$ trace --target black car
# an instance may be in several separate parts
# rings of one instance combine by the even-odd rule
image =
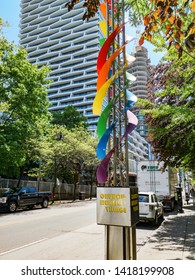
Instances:
[[[27,207],[30,209],[34,207],[36,205],[40,205],[44,208],[48,207],[49,202],[53,202],[53,196],[52,192],[48,191],[49,192],[38,192],[34,186],[30,187],[10,188],[1,188],[0,191],[0,208],[6,208],[11,212],[15,212],[18,208]]]

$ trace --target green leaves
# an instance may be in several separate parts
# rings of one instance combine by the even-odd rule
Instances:
[[[15,47],[4,39],[0,41],[0,159],[0,175],[9,176],[16,176],[25,171],[32,175],[37,176],[42,175],[52,179],[68,180],[71,182],[75,180],[75,174],[78,174],[78,167],[84,164],[86,168],[97,164],[97,160],[95,151],[96,143],[95,139],[91,137],[86,130],[87,126],[86,119],[72,106],[67,107],[62,113],[58,112],[54,113],[53,124],[49,121],[52,119],[48,109],[49,104],[47,100],[47,87],[48,83],[47,76],[50,70],[46,67],[39,68],[28,61],[26,51]],[[37,164],[41,162],[41,170]]]
[[[48,142],[47,140],[47,145],[43,146],[42,151],[40,157],[43,162],[42,167],[42,172],[46,177],[55,178],[59,178],[60,180],[64,180],[70,183],[73,183],[75,174],[81,173],[81,169],[85,169],[89,166],[96,166],[98,162],[96,155],[96,148],[97,140],[90,136],[89,132],[82,128],[83,127],[78,127],[72,130],[68,130],[65,126],[55,125],[50,128]]]
[[[21,166],[28,161],[28,155],[30,152],[28,146],[29,141],[34,138],[38,139],[44,133],[45,127],[48,123],[49,116],[48,109],[49,104],[47,100],[47,87],[48,81],[46,80],[48,73],[48,68],[39,68],[35,65],[30,64],[27,58],[27,54],[24,49],[20,49],[9,43],[3,38],[0,41],[0,132],[1,136],[0,141],[0,154],[1,158],[0,165],[1,174],[7,174],[12,168],[13,172],[13,175],[17,175]]]
[[[149,136],[154,152],[159,160],[161,160],[170,165],[177,166],[182,165],[191,170],[195,170],[195,157],[194,159],[195,150],[195,94],[194,90],[195,86],[195,81],[194,77],[195,69],[195,60],[186,54],[184,54],[178,61],[176,52],[171,50],[165,58],[172,61],[167,63],[157,65],[153,72],[153,76],[150,81],[150,101],[139,101],[139,104],[144,108],[143,112],[146,117],[146,121],[149,126]]]
[[[53,118],[52,123],[54,124],[63,125],[67,127],[68,129],[72,129],[81,126],[85,127],[87,130],[88,125],[87,120],[87,118],[82,115],[75,107],[71,106],[68,106],[64,108],[63,112],[61,111],[56,111],[52,112]]]

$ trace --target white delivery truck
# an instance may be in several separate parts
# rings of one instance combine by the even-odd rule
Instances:
[[[163,162],[158,163],[158,161],[150,160],[146,161],[142,161],[138,162],[137,169],[137,177],[138,191],[141,192],[154,192],[156,195],[159,201],[162,201],[165,210],[170,210],[172,211],[174,209],[176,193],[176,186],[178,185],[178,181],[177,168],[167,167],[165,171],[163,171]]]

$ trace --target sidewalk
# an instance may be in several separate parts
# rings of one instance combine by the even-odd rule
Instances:
[[[146,239],[142,246],[137,246],[137,260],[195,260],[195,207],[193,205],[191,200],[189,205],[184,204],[183,207],[184,213],[177,213],[177,211],[169,212],[165,212],[165,218],[161,225],[156,229],[154,231],[150,237],[146,237]],[[76,258],[73,251],[69,254],[68,258],[76,259],[80,258],[85,259],[104,259],[104,227],[94,224],[81,231],[80,230],[76,231],[79,235],[81,240],[85,240],[86,237],[91,245],[91,250],[87,253],[82,251]],[[65,259],[65,256],[62,257]]]
[[[188,205],[183,206],[184,213],[178,213],[175,211],[168,214],[160,227],[154,233],[145,244],[137,253],[137,259],[140,260],[195,260],[195,206],[193,206],[192,202]]]

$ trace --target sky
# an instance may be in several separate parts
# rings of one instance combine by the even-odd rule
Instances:
[[[18,38],[19,33],[19,29],[20,17],[19,18],[20,10],[20,0],[0,0],[0,16],[3,20],[3,22],[9,22],[10,27],[4,28],[3,29],[3,34],[7,39],[8,41],[13,42],[17,45],[18,43],[19,45],[19,36]],[[154,47],[149,43],[147,43],[142,46],[145,46],[148,50],[148,55],[152,65],[156,65],[159,61],[159,60],[162,56],[162,53],[154,53],[153,50]],[[126,29],[129,36],[135,36],[135,30],[133,30],[130,26],[126,28]],[[127,48],[127,52],[130,54],[133,50],[135,45],[132,41]]]
[[[18,44],[19,22],[20,4],[20,0],[0,0],[0,16],[3,20],[3,22],[9,21],[10,27],[6,28],[3,28],[3,33],[6,38],[10,41],[12,42],[13,41],[17,44]]]

